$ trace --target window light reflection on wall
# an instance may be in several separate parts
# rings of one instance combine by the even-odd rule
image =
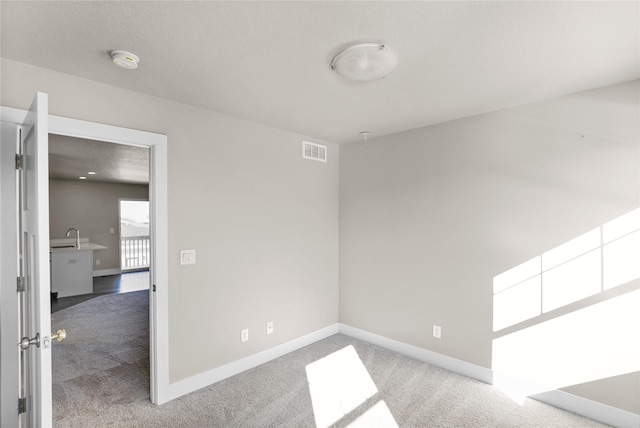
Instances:
[[[493,300],[494,331],[498,331],[507,327],[626,283],[640,277],[640,226],[640,207],[597,228],[590,231],[509,270],[494,277],[493,286],[494,295]]]
[[[640,207],[597,228],[575,238],[493,278],[494,331],[499,332],[492,342],[492,368],[494,372],[493,385],[520,401],[525,397],[542,392],[640,371],[640,288],[633,287],[618,295],[542,320],[532,325],[515,326],[520,323],[582,299],[631,282],[640,277]],[[510,326],[515,327],[508,331],[500,331]]]

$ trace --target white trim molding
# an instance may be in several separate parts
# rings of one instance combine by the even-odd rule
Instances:
[[[338,333],[338,324],[334,324],[321,329],[252,355],[205,372],[179,381],[170,385],[167,399],[171,400],[218,382],[253,368],[297,350]]]
[[[492,384],[493,378],[492,370],[481,366],[431,351],[412,345],[382,336],[344,324],[340,323],[338,329],[340,333],[393,351],[410,357],[448,370],[486,383]]]
[[[532,396],[531,398],[556,407],[564,409],[615,427],[627,428],[640,427],[640,415],[623,410],[581,397],[562,391],[554,390]]]
[[[18,124],[22,124],[25,120],[27,115],[27,111],[25,110],[13,108],[9,107],[1,106],[0,111],[0,120],[6,122]]]
[[[358,339],[451,371],[493,385],[494,372],[490,369],[408,344],[347,325],[338,323],[338,333]],[[589,418],[615,427],[640,427],[640,415],[629,412],[561,391],[555,390],[531,396],[531,398],[545,403]]]

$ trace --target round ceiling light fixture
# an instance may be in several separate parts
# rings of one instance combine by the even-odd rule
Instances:
[[[111,52],[112,62],[119,67],[126,69],[134,69],[138,68],[139,62],[139,58],[133,53],[121,50],[115,50]]]
[[[367,82],[382,78],[386,76],[396,68],[398,62],[397,57],[388,45],[376,42],[359,43],[350,44],[336,54],[331,61],[331,68],[342,76],[352,81],[359,82]]]

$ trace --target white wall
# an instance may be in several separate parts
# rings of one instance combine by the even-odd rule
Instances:
[[[470,118],[340,147],[339,202],[337,146],[329,143],[328,164],[301,160],[300,143],[304,136],[3,59],[1,105],[27,109],[35,90],[48,92],[52,114],[168,134],[169,147],[170,345],[170,374],[172,383],[258,352],[340,321],[355,327],[491,368],[492,328],[492,279],[495,275],[640,205],[638,82],[583,93],[525,107]],[[638,413],[637,373],[611,380],[576,386],[571,392]],[[178,266],[178,250],[195,247],[198,263],[193,266]],[[432,323],[444,327],[441,341],[431,338]],[[276,333],[268,337],[263,333],[265,321],[275,321]],[[241,345],[239,338],[241,329],[250,328],[250,341]],[[605,387],[611,394],[595,393]]]
[[[174,382],[204,372],[336,323],[338,290],[338,168],[337,147],[329,142],[328,163],[303,160],[301,156],[301,140],[310,138],[247,121],[3,59],[1,73],[1,105],[26,109],[36,91],[48,92],[51,114],[166,134],[168,138],[169,236],[169,313],[170,381]],[[197,250],[197,265],[179,266],[179,249]],[[266,321],[275,321],[275,332],[267,337],[265,331]],[[250,341],[240,343],[240,331],[249,327]]]
[[[489,368],[492,364],[492,340],[497,337],[492,330],[492,277],[640,206],[639,86],[637,81],[568,96],[536,104],[463,119],[340,147],[340,319],[342,323]],[[575,387],[571,391],[640,414],[640,396],[637,386],[640,373],[632,373],[615,381]],[[442,326],[442,340],[431,337],[433,324]],[[596,393],[603,384],[610,394]],[[638,279],[627,287],[640,288]]]

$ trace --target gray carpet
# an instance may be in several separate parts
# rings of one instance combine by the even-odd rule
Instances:
[[[334,423],[331,427],[352,427],[388,426],[383,418],[372,412],[379,409],[381,403],[388,408],[393,420],[401,427],[600,427],[604,425],[571,413],[529,399],[521,406],[491,386],[343,335],[335,335],[251,370],[157,407],[149,403],[148,314],[148,294],[139,292],[99,297],[53,314],[53,329],[67,325],[68,340],[54,345],[53,360],[54,426],[62,427],[315,427],[314,411],[306,370],[307,365],[352,345],[378,391],[361,403],[357,400],[355,409]],[[323,398],[330,400],[341,393],[334,391]]]
[[[65,328],[68,336],[62,343],[54,342],[52,347],[53,409],[54,425],[59,426],[91,426],[90,422],[94,415],[107,411],[117,405],[126,405],[136,402],[149,401],[149,365],[148,290],[130,293],[100,296],[54,313],[51,318],[52,329]]]

